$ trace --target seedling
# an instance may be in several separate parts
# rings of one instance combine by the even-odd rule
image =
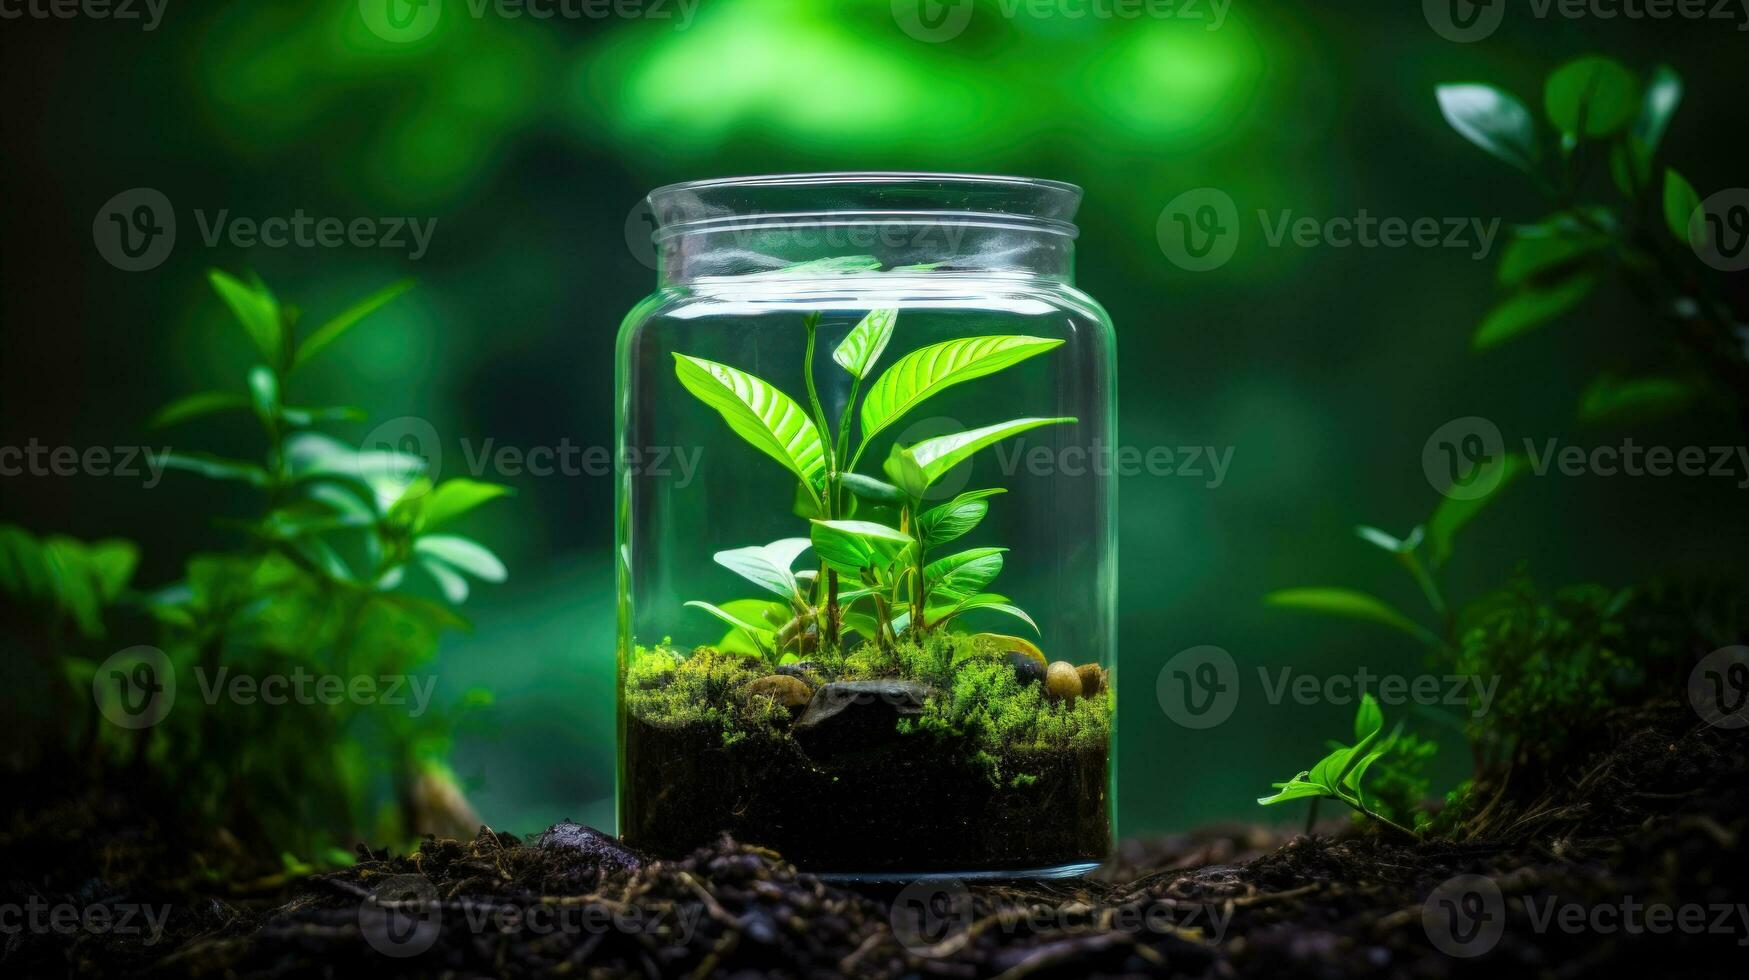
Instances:
[[[810,522],[809,536],[717,553],[716,561],[779,597],[718,605],[696,600],[686,603],[719,618],[772,664],[799,657],[814,636],[822,649],[841,651],[846,628],[889,650],[903,633],[920,637],[975,609],[1012,615],[1037,630],[1034,619],[1002,595],[984,591],[1003,568],[1005,548],[975,548],[930,560],[930,552],[976,528],[1001,488],[972,491],[926,509],[929,489],[955,466],[997,442],[1041,426],[1076,422],[1073,418],[1021,418],[894,447],[882,467],[887,481],[855,471],[874,437],[940,391],[988,375],[1060,346],[1061,341],[1021,335],[977,336],[932,344],[900,357],[861,392],[893,335],[899,311],[879,308],[863,316],[834,351],[832,360],[851,376],[850,394],[835,428],[829,424],[818,393],[813,365],[820,313],[807,314],[803,372],[808,409],[768,382],[730,366],[675,352],[676,374],[688,391],[723,416],[733,432],[790,471],[798,480],[795,511]],[[817,573],[793,572],[794,562],[810,547],[820,563]],[[859,433],[852,432],[852,415],[859,417]]]
[[[1303,771],[1288,781],[1271,784],[1279,792],[1257,800],[1260,805],[1268,806],[1298,799],[1333,799],[1345,804],[1363,816],[1410,838],[1419,838],[1416,833],[1381,814],[1370,803],[1364,782],[1368,769],[1389,751],[1400,734],[1401,726],[1383,739],[1383,713],[1372,694],[1365,694],[1354,721],[1355,744],[1349,747],[1339,745],[1309,770]]]

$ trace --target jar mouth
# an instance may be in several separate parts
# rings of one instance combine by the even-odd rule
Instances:
[[[892,172],[839,172],[748,176],[699,180],[667,185],[650,193],[649,199],[656,222],[653,238],[657,243],[691,232],[749,229],[780,226],[916,224],[934,224],[1013,229],[1075,238],[1077,231],[1073,221],[1083,193],[1079,186],[1061,181],[1001,175]]]

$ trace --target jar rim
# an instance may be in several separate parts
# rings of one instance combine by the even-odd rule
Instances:
[[[1083,193],[1076,184],[1043,178],[960,173],[849,171],[757,175],[711,178],[669,184],[652,191],[648,197],[656,223],[655,237],[660,240],[687,230],[777,218],[790,222],[845,220],[846,215],[863,215],[861,221],[914,221],[921,217],[940,222],[995,223],[1075,236],[1073,220]]]

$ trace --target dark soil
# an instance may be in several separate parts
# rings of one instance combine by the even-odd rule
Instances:
[[[725,747],[720,729],[709,726],[658,726],[634,718],[627,721],[621,818],[627,842],[655,856],[680,857],[728,835],[759,841],[811,873],[947,873],[969,869],[1027,870],[1101,861],[1111,851],[1107,752],[1103,749],[1010,753],[997,760],[980,756],[971,745],[933,735],[893,736],[893,718],[875,719],[887,738],[859,732],[842,739],[745,738]]]
[[[1740,977],[1749,958],[1744,835],[1749,832],[1749,733],[1700,725],[1687,706],[1669,702],[1608,717],[1588,762],[1498,811],[1486,838],[1460,843],[1399,844],[1344,825],[1321,837],[1282,839],[1257,828],[1220,828],[1149,842],[1125,842],[1107,868],[1088,880],[961,887],[951,883],[854,890],[798,873],[774,852],[722,839],[680,860],[650,860],[588,829],[563,824],[530,841],[484,830],[472,841],[430,840],[412,856],[364,852],[356,868],[299,879],[206,876],[192,855],[223,855],[223,841],[183,842],[101,794],[28,818],[15,811],[0,847],[7,874],[4,901],[115,907],[160,901],[169,907],[162,936],[150,945],[139,935],[8,927],[0,970],[17,976],[82,973],[214,976],[417,975],[1073,976],[1139,974],[1198,977],[1505,976],[1657,975]],[[1447,882],[1460,875],[1485,875],[1499,888],[1499,899],[1477,920],[1499,925],[1497,939],[1480,932],[1470,959],[1442,953],[1432,937],[1452,935],[1445,898],[1464,900]]]

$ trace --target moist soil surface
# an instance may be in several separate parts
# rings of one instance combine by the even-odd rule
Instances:
[[[759,842],[809,871],[840,874],[942,873],[971,868],[1025,870],[1099,861],[1110,853],[1107,751],[1100,749],[1033,750],[990,758],[961,741],[928,734],[895,735],[891,717],[849,736],[745,738],[725,746],[720,729],[707,725],[663,726],[632,718],[626,723],[622,820],[627,842],[655,856],[681,857],[715,842],[722,834]]]
[[[356,866],[309,876],[246,875],[250,856],[221,835],[196,837],[153,821],[149,804],[110,787],[11,812],[0,847],[6,902],[13,908],[111,909],[158,905],[164,915],[156,935],[37,925],[9,909],[0,968],[8,975],[284,976],[370,974],[377,976],[1006,976],[1362,977],[1655,975],[1741,977],[1749,960],[1749,860],[1749,733],[1702,725],[1687,705],[1670,702],[1612,714],[1582,761],[1532,787],[1501,795],[1480,838],[1462,842],[1403,843],[1336,821],[1307,838],[1251,827],[1212,828],[1158,840],[1125,842],[1097,875],[1074,881],[852,888],[798,873],[775,851],[724,838],[677,860],[653,860],[587,828],[564,823],[528,839],[483,829],[472,841],[429,840],[413,855],[361,850]]]

